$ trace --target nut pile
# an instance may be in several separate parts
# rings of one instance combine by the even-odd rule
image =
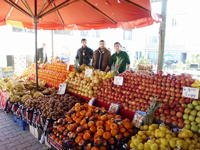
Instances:
[[[30,99],[26,101],[25,106],[28,108],[33,108],[41,110],[43,116],[48,118],[57,119],[64,117],[65,112],[69,111],[76,103],[81,103],[85,101],[84,99],[73,96],[69,94],[60,95],[56,94],[52,94],[54,95],[43,96],[45,97],[40,97],[37,99]]]

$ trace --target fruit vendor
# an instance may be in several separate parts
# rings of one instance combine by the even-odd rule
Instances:
[[[42,47],[37,49],[37,55],[38,61],[37,59],[38,63],[44,64],[43,63],[47,62],[47,52],[45,50],[46,44],[44,43],[42,43]],[[35,59],[34,57],[34,61],[35,63]]]
[[[110,70],[111,66],[114,64],[117,69],[118,67],[118,72],[121,73],[125,71],[130,69],[130,60],[128,55],[127,52],[119,50],[121,49],[121,44],[119,42],[115,42],[117,43],[114,43],[114,47],[116,51],[111,57],[111,58],[107,67],[105,71],[106,71],[106,72]]]
[[[95,50],[92,60],[92,66],[94,69],[98,69],[102,71],[105,71],[106,68],[109,63],[111,55],[110,51],[108,49],[107,50],[105,46],[105,42],[106,41],[102,40],[99,42],[99,46],[101,46],[96,50]]]
[[[79,65],[86,64],[88,66],[89,66],[93,55],[93,50],[91,48],[87,47],[87,41],[86,39],[82,39],[81,41],[82,47],[79,49],[78,49],[76,57],[76,60],[78,60]]]

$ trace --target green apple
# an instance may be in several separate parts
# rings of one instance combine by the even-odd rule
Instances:
[[[184,120],[185,125],[186,124],[190,124],[190,121],[188,120]]]
[[[191,103],[187,105],[188,108],[193,109],[194,108],[193,103],[192,105]]]
[[[200,117],[196,117],[195,121],[198,123],[200,123]]]
[[[200,117],[200,111],[198,111],[197,114],[198,117]]]
[[[187,124],[183,127],[190,130],[191,126],[188,124]]]
[[[200,124],[198,124],[199,129],[200,128]]]
[[[198,104],[198,101],[194,101],[191,103],[195,106],[199,105]]]
[[[190,113],[191,115],[196,116],[197,114],[197,110],[192,110]]]
[[[200,129],[198,129],[198,133],[200,133]]]
[[[200,105],[198,105],[194,108],[199,111],[200,111]]]
[[[194,125],[192,125],[191,128],[192,131],[197,132],[198,132],[198,126]]]
[[[194,121],[195,120],[195,116],[191,115],[190,114],[189,119],[190,121]]]
[[[191,111],[191,109],[189,108],[185,108],[184,112],[185,114],[189,114]]]
[[[184,114],[183,117],[184,120],[187,120],[189,118],[189,114]]]
[[[197,125],[197,122],[193,121],[189,124],[193,125]]]

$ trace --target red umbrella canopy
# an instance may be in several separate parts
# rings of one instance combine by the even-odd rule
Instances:
[[[152,14],[150,6],[150,0],[66,0],[37,0],[37,18],[39,18],[38,29],[50,30],[73,29],[85,30],[96,29],[114,28],[131,29],[138,28],[146,26],[151,25],[155,22],[159,22],[161,20],[161,16],[157,14]],[[35,15],[34,13],[35,7],[35,0],[0,0],[0,25],[11,24],[12,26],[25,28],[34,29],[33,19]],[[12,7],[7,3],[11,3],[18,6],[23,9],[24,13]],[[62,6],[60,5],[66,6],[59,9],[60,10],[55,11],[56,7]],[[50,11],[54,8],[54,12]]]

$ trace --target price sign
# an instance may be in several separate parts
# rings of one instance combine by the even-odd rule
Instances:
[[[95,98],[92,98],[88,103],[88,105],[93,106],[95,102]]]
[[[91,69],[86,69],[85,72],[85,76],[90,77],[91,77],[92,73],[93,70]]]
[[[117,114],[119,110],[120,105],[116,103],[111,103],[111,104],[108,111],[113,112],[111,113]]]
[[[199,93],[199,89],[195,88],[187,87],[183,87],[183,91],[182,96],[185,97],[191,98],[194,99],[198,99]]]
[[[65,94],[67,86],[67,83],[63,83],[59,85],[59,92],[58,90],[57,94]]]
[[[115,76],[114,79],[114,83],[115,85],[119,85],[122,86],[123,84],[123,77],[117,76]]]

